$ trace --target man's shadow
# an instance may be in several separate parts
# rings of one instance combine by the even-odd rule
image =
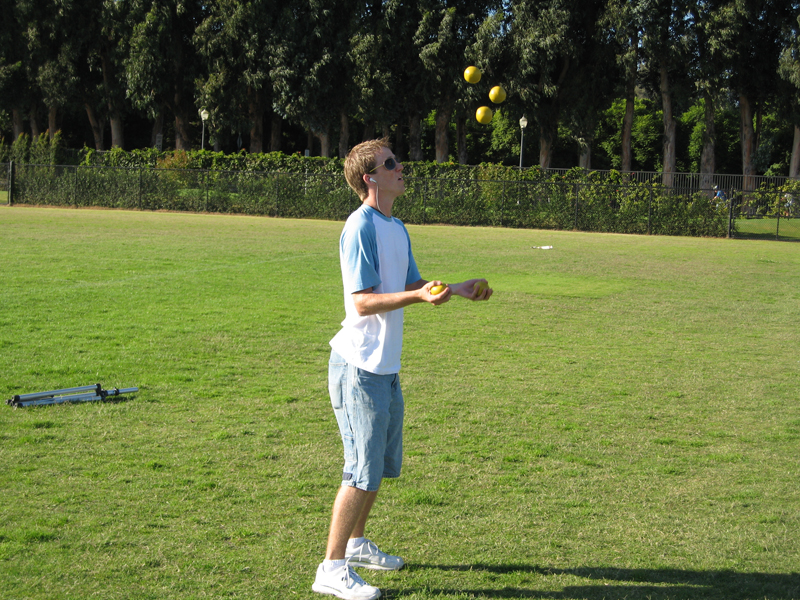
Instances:
[[[566,586],[560,591],[545,591],[524,587],[504,587],[500,589],[466,589],[462,588],[444,589],[384,589],[384,597],[393,598],[423,592],[432,596],[447,595],[483,598],[545,598],[560,599],[577,598],[615,600],[650,599],[667,598],[674,600],[716,599],[723,600],[800,600],[800,573],[747,573],[728,571],[696,571],[676,569],[622,569],[611,567],[579,567],[571,569],[559,569],[520,564],[504,565],[479,564],[469,565],[407,565],[407,570],[414,571],[434,570],[464,572],[484,572],[499,575],[517,573],[529,573],[542,576],[557,575],[570,575],[591,580],[598,580],[597,584]]]

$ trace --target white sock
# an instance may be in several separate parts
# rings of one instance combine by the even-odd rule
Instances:
[[[330,572],[336,569],[344,566],[346,562],[346,559],[342,559],[332,560],[325,559],[323,562],[323,570],[326,572]]]
[[[348,548],[354,549],[365,543],[366,539],[364,536],[356,538],[350,538],[348,541],[348,545],[347,543]]]

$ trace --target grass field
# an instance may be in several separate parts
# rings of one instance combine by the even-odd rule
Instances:
[[[800,241],[800,219],[796,218],[781,218],[779,222],[777,218],[771,217],[772,218],[748,219],[737,219],[736,224],[736,237],[751,239],[776,240],[776,239],[787,241]]]
[[[800,599],[800,403],[800,245],[761,241],[633,236],[522,230],[426,226],[409,228],[423,277],[448,281],[485,275],[496,292],[488,304],[455,299],[442,307],[414,306],[407,309],[402,378],[407,406],[404,476],[385,483],[367,533],[385,549],[405,557],[408,567],[397,573],[364,573],[388,598],[711,599]],[[0,211],[0,360],[0,400],[16,394],[102,382],[105,388],[138,386],[141,391],[123,401],[13,409],[0,405],[0,599],[101,598],[105,599],[310,598],[314,571],[323,554],[330,510],[341,472],[341,446],[326,391],[328,344],[344,315],[337,249],[342,223],[208,215],[2,207]]]

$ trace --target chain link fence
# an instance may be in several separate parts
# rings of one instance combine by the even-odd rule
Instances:
[[[0,205],[9,205],[11,202],[8,192],[10,187],[10,179],[13,167],[12,163],[0,163]]]
[[[646,181],[625,180],[613,182],[599,176],[596,181],[515,181],[414,177],[406,174],[406,194],[394,205],[393,214],[407,223],[552,229],[623,233],[800,240],[800,214],[797,200],[774,185],[753,193],[729,192],[729,198],[716,199],[714,188],[681,193],[654,180]],[[340,174],[288,173],[18,164],[2,168],[6,203],[22,204],[265,215],[274,217],[343,220],[361,203]]]

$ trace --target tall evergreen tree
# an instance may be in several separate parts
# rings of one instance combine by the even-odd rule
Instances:
[[[663,136],[662,183],[669,188],[673,185],[673,175],[677,169],[677,116],[682,106],[687,105],[692,92],[687,66],[690,60],[689,39],[686,0],[652,0],[645,17],[642,40],[642,47],[645,63],[644,81],[655,94],[661,98],[664,132]]]
[[[192,119],[196,120],[195,81],[204,77],[203,61],[199,59],[193,41],[194,34],[210,7],[209,3],[192,0],[130,0],[131,7],[132,30],[129,51],[124,62],[128,84],[128,93],[136,107],[147,111],[157,122],[165,106],[175,117],[175,148],[181,150],[191,150],[193,134]]]
[[[303,124],[319,139],[322,156],[330,156],[332,131],[340,121],[342,112],[354,101],[350,84],[353,79],[352,66],[348,53],[355,17],[358,13],[354,0],[339,0],[324,2],[320,0],[287,0],[281,4],[278,27],[283,41],[272,59],[271,78],[274,85],[274,107],[284,117]]]
[[[781,53],[786,46],[788,30],[797,18],[799,6],[795,0],[730,0],[720,7],[718,22],[720,30],[719,42],[726,59],[726,67],[730,73],[730,86],[739,103],[742,168],[745,190],[754,190],[756,173],[755,158],[762,131],[763,116],[770,105],[775,103],[780,83],[778,70]]]
[[[200,55],[206,62],[205,79],[200,82],[202,104],[208,109],[215,127],[235,131],[245,128],[250,130],[250,153],[260,153],[268,147],[271,151],[280,150],[280,120],[271,119],[273,131],[268,146],[265,142],[265,116],[272,115],[272,82],[270,78],[271,62],[280,38],[280,31],[277,26],[278,5],[271,0],[219,0],[209,4],[209,12],[194,34],[194,41]]]
[[[779,72],[781,76],[791,87],[789,92],[785,97],[784,107],[787,113],[791,115],[791,120],[793,124],[793,139],[789,169],[789,177],[793,179],[800,179],[800,14],[792,25],[789,36],[788,42],[781,54],[779,65]]]
[[[488,2],[477,0],[430,0],[423,5],[420,24],[415,36],[416,44],[424,70],[425,94],[432,102],[436,109],[435,126],[435,157],[437,162],[443,162],[449,159],[449,147],[448,128],[459,98],[464,90],[465,84],[462,74],[467,65],[467,49],[474,43],[479,29],[492,7]]]

